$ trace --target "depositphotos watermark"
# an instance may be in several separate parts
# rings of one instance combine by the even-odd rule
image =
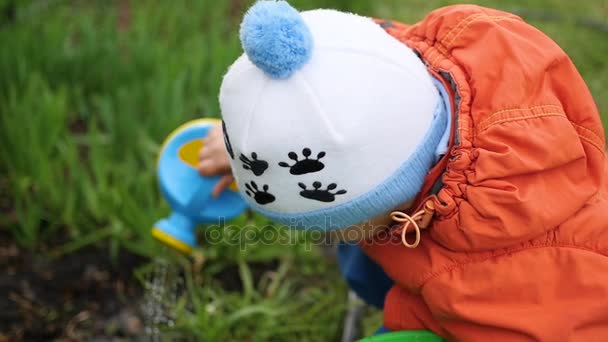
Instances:
[[[319,227],[304,229],[302,223],[294,223],[289,225],[271,224],[262,225],[251,223],[243,224],[226,223],[225,218],[219,218],[218,223],[209,225],[202,232],[205,243],[210,245],[217,244],[236,246],[245,251],[249,246],[258,245],[282,245],[290,246],[303,245],[305,250],[311,250],[313,246],[332,246],[340,242],[355,245],[363,241],[372,244],[401,244],[400,238],[396,239],[387,226],[380,226],[367,223],[352,227],[341,229],[324,230]],[[327,218],[327,226],[331,227],[331,218]]]

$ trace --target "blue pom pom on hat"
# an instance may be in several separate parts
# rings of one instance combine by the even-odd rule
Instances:
[[[288,78],[310,60],[313,48],[313,40],[312,35],[298,11],[284,1],[265,0],[259,1],[249,9],[245,15],[240,28],[240,36],[243,48],[249,59],[268,76],[277,79],[284,79]]]

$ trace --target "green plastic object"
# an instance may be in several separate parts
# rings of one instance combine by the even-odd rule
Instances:
[[[360,340],[357,342],[445,342],[447,341],[433,333],[429,331],[423,330],[412,330],[410,331],[401,331],[385,333],[368,337]]]

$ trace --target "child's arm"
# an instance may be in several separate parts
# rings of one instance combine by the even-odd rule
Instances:
[[[223,190],[233,182],[234,178],[231,171],[230,164],[224,141],[221,125],[216,125],[212,129],[207,137],[203,139],[203,146],[199,152],[199,162],[197,166],[197,171],[203,176],[209,176],[223,175],[215,187],[212,193],[214,197],[218,196]]]

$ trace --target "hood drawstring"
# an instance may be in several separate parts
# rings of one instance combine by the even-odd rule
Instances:
[[[427,200],[424,205],[424,208],[420,210],[411,216],[401,211],[392,211],[391,216],[392,220],[404,224],[399,228],[401,231],[401,238],[405,247],[412,248],[416,248],[419,244],[421,235],[420,230],[428,227],[435,213],[435,207],[432,200]],[[415,242],[411,244],[406,240],[407,230],[410,225],[413,225],[415,233]]]

